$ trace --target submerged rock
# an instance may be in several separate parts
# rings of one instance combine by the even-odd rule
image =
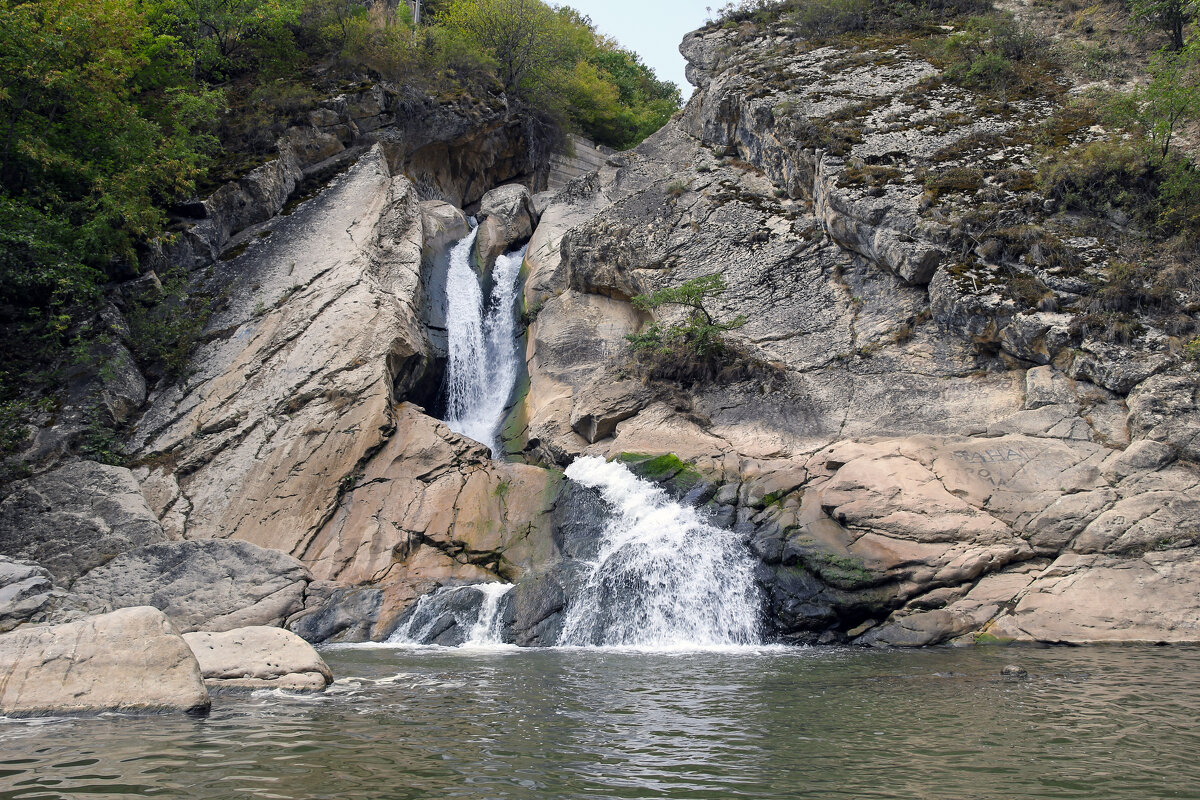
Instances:
[[[62,625],[27,627],[0,636],[0,714],[23,715],[119,710],[126,711],[199,711],[207,709],[211,703],[196,659],[188,645],[160,610],[136,606]]]
[[[330,670],[312,646],[293,633],[276,627],[250,626],[222,632],[189,632],[182,636],[196,657],[207,686],[211,688],[263,689],[268,688],[298,691],[322,691],[333,679]]]

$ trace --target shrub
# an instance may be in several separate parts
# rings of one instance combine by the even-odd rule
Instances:
[[[718,322],[704,304],[726,290],[727,286],[721,274],[710,274],[670,287],[634,297],[632,303],[638,309],[647,311],[666,306],[678,306],[686,309],[686,322],[666,326],[655,321],[643,332],[626,336],[635,354],[649,368],[652,376],[687,381],[710,380],[719,374],[733,352],[724,334],[746,325],[746,318],[740,315],[729,322]]]

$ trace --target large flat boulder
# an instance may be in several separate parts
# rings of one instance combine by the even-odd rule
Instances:
[[[1193,547],[1149,552],[1138,558],[1120,558],[1103,555],[1064,554],[1039,575],[1011,608],[983,631],[996,639],[1027,642],[1106,643],[1159,643],[1194,644],[1200,642],[1200,599],[1195,588],[1200,584],[1200,553]]]
[[[189,647],[164,614],[155,608],[135,607],[60,625],[27,627],[0,636],[0,714],[23,715],[112,710],[135,711],[201,711],[211,705],[198,662]]]
[[[41,564],[60,584],[68,585],[80,575],[131,549],[166,540],[161,525],[140,491],[138,483],[128,469],[87,461],[79,461],[16,483],[0,505],[0,554]]]
[[[97,612],[148,604],[163,611],[182,631],[223,631],[250,625],[281,625],[286,618],[302,608],[304,590],[311,577],[307,568],[290,555],[237,540],[199,540],[156,544],[133,550],[82,577],[72,586],[79,602]]]
[[[327,665],[311,645],[292,632],[280,628],[263,626],[250,626],[223,632],[192,632],[184,634],[184,639],[195,654],[206,683],[210,688],[229,688],[250,689],[273,688],[300,691],[322,691],[332,680],[332,675]]]

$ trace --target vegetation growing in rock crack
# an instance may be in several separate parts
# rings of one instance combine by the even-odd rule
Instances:
[[[684,309],[685,321],[672,324],[654,322],[644,331],[626,336],[638,360],[648,366],[653,377],[690,381],[715,377],[726,364],[735,351],[724,335],[747,324],[743,314],[725,322],[718,321],[706,305],[729,288],[721,274],[709,274],[688,280],[677,286],[664,288],[634,297],[631,302],[638,310],[651,311],[668,305]]]

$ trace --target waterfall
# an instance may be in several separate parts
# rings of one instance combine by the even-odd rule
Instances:
[[[486,305],[478,274],[471,264],[471,252],[478,232],[477,228],[451,249],[447,288],[447,318],[449,359],[446,382],[446,424],[454,431],[487,445],[495,458],[501,453],[497,435],[519,371],[515,302],[524,249],[498,257],[492,272],[493,289]]]
[[[415,645],[438,644],[448,646],[492,648],[503,646],[501,634],[500,600],[514,585],[493,582],[473,585],[442,587],[421,597],[403,622],[389,638],[387,643]]]
[[[620,646],[658,648],[679,648],[758,644],[761,596],[753,577],[754,559],[734,533],[706,523],[694,509],[672,501],[661,488],[632,474],[624,465],[595,457],[580,457],[565,471],[568,478],[582,485],[598,488],[613,511],[600,541],[600,549],[581,590],[568,607],[559,644],[570,646]]]

